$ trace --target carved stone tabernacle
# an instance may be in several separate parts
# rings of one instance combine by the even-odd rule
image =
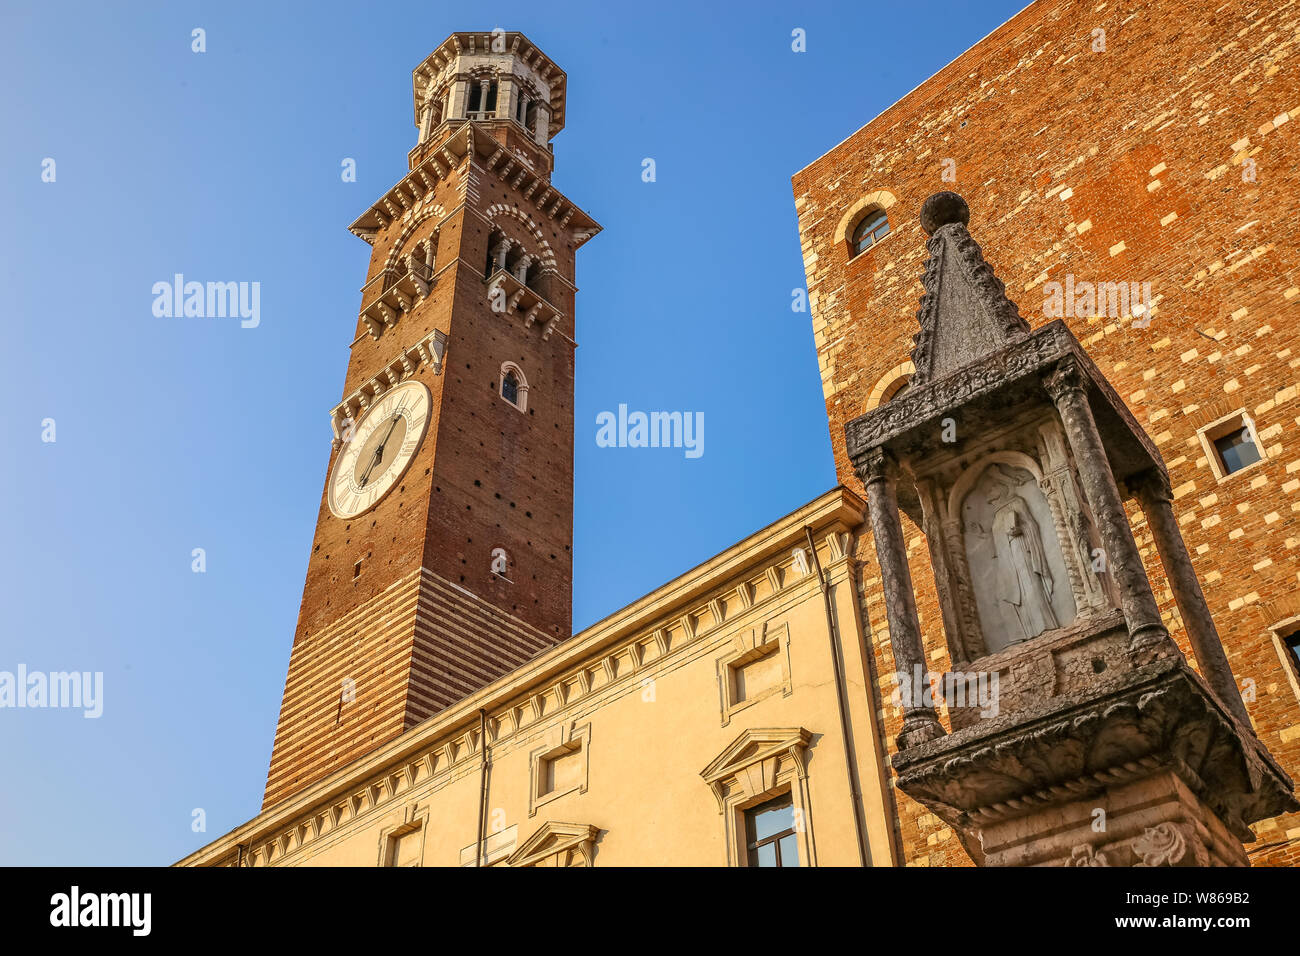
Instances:
[[[905,719],[893,763],[900,788],[954,827],[977,862],[988,865],[1244,865],[1250,823],[1299,806],[1286,775],[1256,739],[1173,514],[1165,464],[1148,436],[1060,319],[1032,332],[968,231],[969,208],[956,193],[940,193],[925,201],[920,220],[930,238],[912,360],[916,370],[906,391],[846,426],[847,451],[866,487]],[[952,727],[945,732],[932,703],[905,692],[928,661],[908,568],[900,511],[922,528],[929,550],[952,669],[941,682]],[[1165,626],[1125,510],[1125,495],[1136,495],[1145,513],[1204,679],[1189,667]],[[1091,829],[1098,808],[1109,817],[1103,834]],[[975,707],[966,689],[990,688]]]

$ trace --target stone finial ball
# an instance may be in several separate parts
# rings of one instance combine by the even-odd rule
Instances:
[[[968,225],[970,217],[969,207],[964,199],[957,193],[950,191],[944,191],[932,195],[924,202],[920,214],[920,222],[926,234],[931,235],[941,226],[956,222]]]

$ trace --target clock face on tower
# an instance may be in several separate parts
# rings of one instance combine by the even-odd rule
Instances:
[[[337,459],[328,484],[327,502],[332,513],[339,518],[350,519],[370,509],[392,489],[411,462],[427,428],[431,403],[430,391],[421,382],[409,381],[391,388],[372,404],[358,423],[350,441],[346,441]]]

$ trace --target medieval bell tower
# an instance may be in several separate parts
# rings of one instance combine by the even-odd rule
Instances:
[[[335,434],[262,806],[268,807],[325,776],[514,668],[571,634],[575,252],[601,228],[551,184],[553,138],[564,126],[566,75],[521,33],[454,33],[412,72],[418,144],[409,152],[409,172],[370,206],[349,229],[373,247],[340,402],[329,411]]]

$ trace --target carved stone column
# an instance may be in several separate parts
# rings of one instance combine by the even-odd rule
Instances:
[[[922,513],[924,535],[929,551],[939,597],[939,604],[954,669],[981,655],[978,651],[972,652],[971,642],[965,628],[961,613],[960,583],[951,556],[951,544],[947,532],[953,523],[942,521],[942,507],[933,478],[923,478],[916,482]]]
[[[1252,728],[1239,690],[1172,509],[1173,495],[1166,475],[1156,469],[1142,475],[1140,480],[1130,483],[1137,495],[1153,533],[1155,543],[1202,674],[1220,699],[1247,729]]]
[[[504,73],[498,76],[498,92],[496,106],[495,117],[499,119],[509,119],[513,118],[515,87],[513,76],[509,73]]]
[[[541,147],[546,147],[549,139],[549,129],[550,111],[548,107],[542,103],[538,103],[536,110],[536,119],[534,135],[535,140]]]
[[[491,251],[495,267],[494,271],[505,269],[510,247],[509,242],[503,238]]]
[[[1171,643],[1149,583],[1086,392],[1086,375],[1075,358],[1067,357],[1043,378],[1044,386],[1058,409],[1078,470],[1085,497],[1096,521],[1110,572],[1119,592],[1120,602],[1130,636],[1130,646],[1140,659],[1168,655]]]
[[[449,118],[462,119],[466,118],[466,112],[470,81],[467,75],[457,75],[453,81],[450,102]]]
[[[876,551],[881,573],[892,650],[899,679],[903,682],[903,727],[896,741],[900,750],[941,737],[945,733],[932,707],[917,699],[913,676],[919,669],[925,681],[925,658],[898,506],[895,482],[896,464],[883,449],[875,448],[868,452],[857,472],[866,487]]]

